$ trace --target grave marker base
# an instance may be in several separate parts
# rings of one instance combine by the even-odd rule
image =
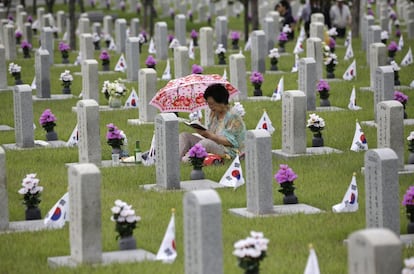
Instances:
[[[361,124],[364,125],[372,127],[377,127],[377,123],[376,125],[375,121],[371,120],[372,121],[361,121]],[[404,119],[403,122],[404,126],[407,126],[414,125],[414,119]]]
[[[112,165],[112,160],[102,160],[100,166],[99,166],[100,168],[117,167],[125,167],[138,166],[138,165],[134,163],[130,163],[120,162],[119,165],[115,166]],[[65,163],[65,166],[68,167],[78,164],[81,164],[78,162],[74,163]]]
[[[325,147],[310,147],[306,148],[306,153],[300,154],[291,154],[284,152],[280,149],[276,150],[272,150],[272,153],[275,157],[280,158],[286,159],[294,157],[306,156],[317,155],[327,154],[336,153],[342,153],[343,151],[334,148],[323,146]]]
[[[8,228],[4,230],[0,230],[0,234],[5,233],[21,232],[36,231],[44,230],[61,229],[59,228],[46,227],[42,218],[41,220],[21,221],[9,222],[9,226]]]
[[[404,165],[404,167],[403,168],[398,170],[398,173],[399,175],[404,174],[410,174],[414,173],[414,164],[407,164],[409,165]],[[361,172],[363,175],[365,171],[365,167],[361,167]],[[413,236],[414,238],[414,235]]]
[[[16,143],[8,144],[2,144],[5,150],[18,150],[29,149],[48,148],[53,148],[66,147],[68,142],[59,140],[55,141],[49,141],[39,140],[49,144],[50,145],[46,146],[39,145],[35,143],[34,147],[27,147],[23,148],[16,145]],[[36,143],[36,140],[35,141]]]
[[[135,125],[150,124],[154,124],[154,122],[146,122],[139,119],[128,119],[127,123],[129,124],[127,125]]]
[[[199,190],[208,189],[221,188],[225,188],[225,186],[221,185],[217,182],[207,179],[203,179],[201,180],[195,180],[181,181],[180,183],[180,187],[179,189],[175,189],[172,191],[188,191]],[[145,190],[152,190],[161,192],[164,191],[171,191],[154,184],[147,184],[145,185],[139,186]]]
[[[14,128],[7,125],[0,125],[0,131],[3,131],[14,130]]]
[[[71,99],[75,96],[71,94],[52,94],[50,98],[43,98],[35,96],[32,96],[33,101],[38,101],[55,100],[60,100]]]
[[[247,211],[247,208],[237,208],[229,209],[230,212],[236,215],[237,215],[248,218],[261,217],[276,217],[285,215],[298,214],[298,213],[311,214],[322,213],[323,211],[317,208],[310,206],[306,204],[302,204],[298,203],[300,204],[284,205],[275,205],[273,208],[273,213],[267,214],[255,214],[251,212]]]
[[[147,260],[151,261],[155,260],[156,256],[154,254],[142,249],[135,249],[137,250],[116,251],[110,252],[106,252],[102,253],[102,261],[100,265],[107,265],[115,263],[128,263],[139,262]],[[50,267],[75,267],[81,264],[76,262],[69,256],[62,256],[58,257],[48,257],[48,263]]]
[[[112,108],[107,105],[100,105],[99,107],[99,111],[113,111],[124,110],[133,109],[131,108],[126,108],[122,106],[119,108]],[[72,108],[72,112],[77,112],[77,107],[75,106],[73,107]]]

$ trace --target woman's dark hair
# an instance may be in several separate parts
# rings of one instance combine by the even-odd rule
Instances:
[[[205,91],[203,97],[207,100],[208,97],[212,97],[216,103],[223,103],[226,105],[228,105],[229,94],[227,90],[224,85],[220,84],[213,84],[209,86],[208,86]]]
[[[283,0],[279,2],[280,5],[284,7],[285,7],[286,10],[290,10],[291,8],[291,7],[288,1],[287,0]]]

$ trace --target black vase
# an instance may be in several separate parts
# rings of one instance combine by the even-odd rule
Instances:
[[[407,162],[407,164],[414,164],[414,152],[410,152],[409,155]]]
[[[324,145],[324,140],[321,133],[320,132],[313,134],[312,143],[312,147],[323,147]]]
[[[278,69],[277,65],[278,61],[277,58],[271,58],[271,66],[270,70],[273,71],[277,71]]]
[[[287,193],[283,198],[283,204],[296,204],[298,203],[298,199],[294,193],[295,192],[290,192],[292,193]]]
[[[261,88],[261,84],[254,84],[254,90],[253,95],[256,96],[263,96],[263,94]]]
[[[335,78],[334,69],[335,71],[335,65],[331,63],[327,65],[326,64],[327,77],[328,79],[332,79]]]
[[[193,169],[190,174],[190,179],[193,180],[200,180],[205,178],[205,175],[202,169],[201,168],[199,169]]]
[[[109,68],[109,63],[107,64],[102,64],[102,70],[105,71],[109,71],[110,67]]]
[[[31,57],[30,54],[30,49],[28,48],[23,48],[23,54],[25,59],[27,59]]]
[[[53,130],[47,131],[46,136],[46,140],[49,141],[54,141],[58,140],[58,136],[56,132],[52,129]]]
[[[323,100],[321,97],[320,102],[320,106],[323,107],[327,107],[331,106],[329,99],[325,98],[327,99],[324,98]]]
[[[23,81],[21,79],[21,74],[20,72],[16,72],[12,74],[15,79],[15,85],[22,85],[23,83]]]
[[[224,54],[218,54],[219,60],[219,65],[226,65],[226,61],[225,56]]]
[[[199,38],[195,37],[191,39],[193,39],[193,46],[196,47],[198,46],[198,39]]]
[[[414,234],[414,205],[406,205],[406,215],[409,221],[407,225],[407,233],[410,234]]]
[[[232,39],[232,49],[234,50],[238,50],[239,48],[239,44],[238,46],[239,40],[238,39],[234,39],[233,41]]]
[[[93,42],[94,44],[94,49],[96,50],[100,50],[101,49],[100,45],[100,41]]]
[[[399,72],[398,71],[394,71],[394,84],[395,86],[399,86],[400,84],[399,76]]]
[[[27,207],[25,213],[25,219],[28,220],[40,220],[41,218],[41,210],[37,207]]]
[[[131,250],[136,249],[136,242],[135,238],[132,235],[130,236],[121,237],[118,241],[120,251],[121,250]]]

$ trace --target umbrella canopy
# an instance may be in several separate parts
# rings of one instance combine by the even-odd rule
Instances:
[[[155,96],[151,99],[150,104],[158,108],[162,112],[188,112],[190,113],[205,108],[207,104],[203,96],[205,89],[212,84],[223,84],[229,92],[229,97],[231,98],[239,92],[234,86],[217,74],[204,75],[202,74],[192,74],[183,77],[171,80],[164,87],[159,90]]]

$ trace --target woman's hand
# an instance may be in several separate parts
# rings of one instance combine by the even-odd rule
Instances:
[[[204,130],[194,129],[196,130],[198,134],[219,144],[226,146],[232,146],[232,144],[223,136],[218,135],[208,130]]]

